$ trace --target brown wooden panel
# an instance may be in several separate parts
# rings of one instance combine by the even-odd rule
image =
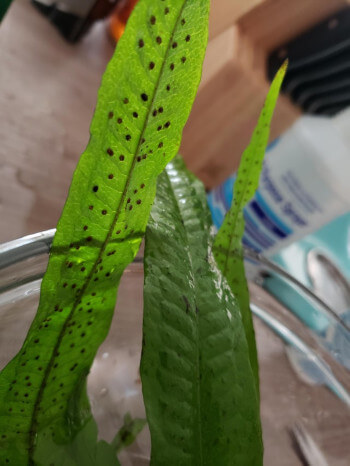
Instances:
[[[238,19],[258,5],[267,1],[265,0],[212,0],[209,27],[209,35],[210,39],[215,37],[237,21]]]
[[[237,168],[242,152],[249,142],[253,130],[256,123],[269,86],[265,78],[265,52],[250,41],[250,38],[243,34],[237,26],[230,28],[210,42],[207,51],[202,82],[190,117],[185,129],[181,149],[188,165],[204,182],[209,188],[220,183]],[[279,100],[272,126],[271,139],[275,138],[290,126],[300,113],[298,109],[286,98],[282,96]]]
[[[241,28],[243,33],[247,34],[250,38],[254,42],[267,52],[282,44],[306,30],[311,26],[324,19],[336,11],[349,4],[347,0],[265,0],[264,2],[252,10],[241,16],[237,23]]]

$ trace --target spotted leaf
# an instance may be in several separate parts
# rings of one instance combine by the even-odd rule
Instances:
[[[257,125],[255,129],[249,145],[243,154],[234,186],[233,202],[215,239],[213,251],[218,265],[229,284],[239,303],[248,344],[251,363],[255,377],[257,391],[259,396],[259,378],[257,353],[254,330],[250,308],[249,293],[245,273],[243,259],[242,238],[245,226],[243,212],[243,208],[253,196],[258,186],[263,161],[269,137],[271,121],[281,86],[286,72],[287,62],[284,63],[272,83]]]
[[[91,418],[89,407],[81,408],[86,378],[97,350],[108,332],[115,305],[117,288],[124,269],[135,257],[144,233],[155,193],[157,177],[178,150],[183,128],[191,108],[199,82],[207,38],[209,0],[140,0],[131,17],[125,32],[104,75],[92,124],[90,141],[77,166],[63,212],[58,224],[46,273],[42,283],[39,309],[21,350],[2,372],[0,378],[0,463],[15,465],[40,463],[36,455],[49,440],[57,446],[68,445]]]

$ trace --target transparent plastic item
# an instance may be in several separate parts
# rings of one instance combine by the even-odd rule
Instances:
[[[256,330],[259,356],[261,387],[261,408],[265,449],[264,464],[271,466],[294,466],[300,463],[298,450],[291,440],[291,431],[296,423],[301,423],[322,451],[329,464],[336,466],[346,465],[350,454],[350,446],[348,440],[350,432],[350,411],[349,406],[350,374],[318,344],[317,337],[286,308],[282,306],[264,290],[252,282],[251,287],[252,310],[257,317],[254,322]],[[98,422],[100,437],[110,441],[122,424],[124,415],[128,412],[135,417],[145,417],[139,369],[142,337],[142,313],[143,271],[142,257],[138,257],[125,271],[119,290],[116,311],[109,335],[97,354],[88,379],[88,391],[94,416]],[[41,279],[46,268],[51,241],[55,230],[51,230],[17,240],[0,246],[0,369],[14,356],[21,346],[37,308]],[[308,290],[270,261],[252,251],[245,250],[246,257],[253,259],[265,270],[279,275],[302,294],[306,295],[328,319],[336,321],[336,314]],[[122,466],[142,466],[150,463],[150,437],[146,427],[132,446],[119,455]]]
[[[309,116],[303,116],[285,133],[268,147],[258,189],[253,199],[246,207],[244,213],[246,225],[243,241],[246,246],[266,255],[271,256],[350,210],[350,185],[349,181],[350,165],[350,108],[333,118]],[[216,227],[220,226],[232,200],[232,192],[236,175],[232,175],[225,183],[212,191],[208,196],[208,200]]]

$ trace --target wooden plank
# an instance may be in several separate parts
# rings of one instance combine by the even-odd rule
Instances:
[[[267,52],[295,37],[313,25],[349,4],[348,0],[270,0],[262,3],[255,8],[242,15],[237,22],[243,33],[248,35],[252,41]]]
[[[243,35],[237,26],[233,26],[211,41],[208,46],[204,69],[202,82],[188,122],[184,130],[181,151],[190,169],[194,171],[204,182],[208,188],[216,186],[237,169],[242,152],[249,142],[251,135],[256,123],[269,86],[265,77],[265,53],[253,44],[247,36]],[[282,96],[279,100],[273,121],[271,133],[271,141],[278,136],[289,127],[301,113],[287,98]]]
[[[258,5],[265,3],[267,0],[216,0],[212,2],[209,26],[209,38],[212,39],[234,24],[235,24],[237,20],[245,14],[252,10]]]

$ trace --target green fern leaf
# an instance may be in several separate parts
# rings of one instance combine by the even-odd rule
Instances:
[[[263,161],[269,137],[271,121],[281,86],[286,72],[287,61],[278,72],[272,83],[257,125],[255,129],[249,145],[243,154],[234,187],[233,202],[215,239],[213,250],[216,261],[220,269],[227,280],[240,306],[244,326],[249,349],[250,359],[255,378],[258,396],[259,394],[259,378],[257,353],[254,330],[250,308],[249,293],[245,274],[243,258],[242,239],[244,228],[243,208],[253,196],[258,186]]]
[[[124,269],[135,257],[145,230],[150,210],[155,194],[157,177],[178,150],[183,128],[191,108],[200,79],[207,38],[209,0],[141,0],[136,7],[103,78],[95,114],[92,121],[90,141],[78,164],[53,243],[48,268],[42,283],[39,309],[20,352],[0,374],[0,463],[13,465],[40,464],[42,459],[35,456],[50,442],[57,447],[68,445],[92,419],[85,393],[86,378],[98,347],[107,335],[115,305],[117,288]]]
[[[226,281],[216,267],[214,259],[210,255],[210,214],[205,202],[204,186],[186,170],[181,159],[176,157],[159,178],[157,194],[146,233],[144,303],[144,333],[141,372],[144,399],[152,443],[151,464],[159,466],[198,465],[226,466],[231,465],[249,466],[262,464],[262,445],[258,403],[245,335],[238,306]]]

